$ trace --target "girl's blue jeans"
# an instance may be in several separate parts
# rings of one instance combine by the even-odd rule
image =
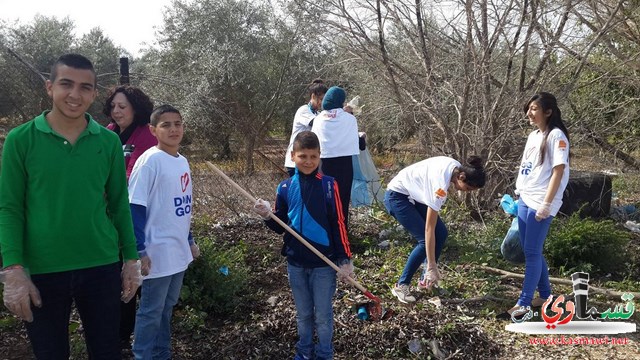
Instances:
[[[546,299],[550,296],[551,292],[548,269],[546,261],[543,255],[543,250],[544,242],[548,233],[553,217],[551,216],[540,221],[535,220],[536,210],[527,206],[521,199],[518,204],[518,222],[521,245],[525,256],[525,272],[522,289],[518,302],[518,306],[530,306],[537,287],[541,298]]]
[[[417,202],[411,203],[408,196],[388,189],[385,194],[384,203],[387,210],[417,241],[416,245],[409,256],[406,264],[397,284],[404,284],[409,285],[415,273],[426,260],[425,234],[427,205]],[[435,258],[438,259],[446,241],[448,235],[448,231],[443,221],[438,216],[435,232]]]

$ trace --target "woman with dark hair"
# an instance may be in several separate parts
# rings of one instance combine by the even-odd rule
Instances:
[[[418,242],[409,256],[401,276],[392,289],[393,295],[397,297],[400,302],[407,303],[415,302],[417,298],[411,293],[410,286],[413,275],[426,260],[426,270],[423,277],[418,284],[418,289],[429,289],[441,279],[437,267],[437,261],[448,235],[447,228],[438,213],[446,200],[450,185],[460,191],[472,191],[484,187],[486,179],[482,159],[476,156],[469,157],[464,165],[454,159],[442,156],[425,159],[401,170],[389,183],[385,194],[384,203],[387,210]]]
[[[327,87],[322,80],[316,78],[308,88],[310,99],[308,103],[300,107],[297,111],[294,118],[290,140],[285,157],[285,166],[290,176],[295,175],[295,164],[292,159],[292,150],[294,140],[298,133],[305,131],[310,131],[312,127],[313,121],[316,116],[322,109],[322,103],[324,96],[327,91]]]
[[[108,129],[112,130],[118,134],[122,144],[125,157],[125,163],[127,179],[130,175],[136,160],[142,153],[151,147],[157,145],[157,140],[151,133],[148,126],[151,113],[153,109],[153,104],[149,97],[139,88],[127,85],[114,87],[110,92],[103,109],[103,113],[112,120],[107,126]]]
[[[124,150],[126,175],[128,180],[137,159],[148,149],[157,145],[157,139],[151,133],[149,127],[150,117],[153,110],[153,104],[149,97],[140,89],[129,85],[114,87],[105,102],[103,113],[112,120],[106,127],[119,135]],[[136,298],[135,295],[129,303],[121,302],[120,340],[122,349],[131,349],[131,336],[134,332],[136,312]],[[141,296],[139,290],[136,296]]]
[[[531,97],[524,107],[524,111],[530,124],[538,128],[530,133],[526,144],[516,182],[516,192],[519,196],[518,207],[518,222],[520,241],[525,257],[525,272],[521,294],[516,305],[504,313],[498,315],[499,318],[510,319],[519,319],[527,313],[531,307],[540,307],[552,295],[547,264],[543,254],[543,246],[552,220],[561,207],[563,194],[569,179],[569,140],[568,131],[561,117],[556,98],[551,93],[541,92]],[[533,298],[537,288],[540,298]]]

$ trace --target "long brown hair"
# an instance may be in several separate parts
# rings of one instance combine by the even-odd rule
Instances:
[[[526,115],[532,102],[536,102],[542,109],[545,113],[549,110],[551,110],[551,114],[548,119],[547,124],[542,142],[540,146],[540,166],[543,162],[546,154],[546,144],[549,133],[555,128],[559,128],[564,133],[569,141],[569,133],[562,119],[560,110],[558,106],[556,97],[550,93],[544,92],[539,92],[531,97],[524,107],[524,112]]]

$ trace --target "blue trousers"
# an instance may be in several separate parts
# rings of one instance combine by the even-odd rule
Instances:
[[[426,260],[425,229],[426,225],[426,217],[428,206],[419,202],[411,203],[408,196],[388,189],[385,194],[384,203],[387,210],[417,241],[417,244],[412,251],[408,259],[398,283],[409,285],[415,273]],[[435,258],[438,259],[446,241],[448,235],[448,231],[443,221],[438,216],[435,232]]]
[[[143,280],[142,293],[136,317],[134,333],[134,342],[132,348],[136,360],[164,360],[171,359],[171,320],[173,308],[178,302],[185,272],[183,271],[175,274],[163,277]]]
[[[297,353],[296,357],[300,359],[314,359],[314,351],[316,360],[323,359],[333,359],[333,346],[332,342],[333,330],[333,314],[332,301],[336,288],[336,271],[329,266],[316,268],[302,268],[288,264],[288,276],[293,295],[296,308],[296,317],[299,340],[296,346]],[[313,339],[314,328],[318,338],[318,344],[314,347]]]
[[[543,246],[553,218],[552,216],[540,221],[535,220],[536,210],[527,206],[521,199],[518,204],[518,222],[521,245],[525,256],[525,272],[522,289],[518,302],[518,306],[530,306],[537,287],[541,298],[546,299],[550,296],[551,290],[547,263],[543,255]]]
[[[88,352],[91,359],[120,359],[119,335],[121,279],[119,262],[106,265],[83,269],[54,273],[32,275],[31,279],[40,292],[43,307],[32,307],[34,322],[25,322],[27,331],[36,359],[68,359],[70,355],[69,340],[69,323],[72,301],[74,302],[81,318]]]

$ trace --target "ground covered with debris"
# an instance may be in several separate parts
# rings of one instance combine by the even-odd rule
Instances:
[[[410,236],[376,208],[352,208],[350,235],[355,259],[357,280],[381,299],[385,308],[393,311],[393,316],[383,321],[361,320],[356,313],[356,305],[368,301],[357,289],[341,283],[335,296],[335,325],[334,342],[336,359],[527,359],[634,359],[640,355],[638,332],[610,336],[627,339],[627,345],[540,345],[531,342],[554,336],[527,335],[505,331],[507,322],[496,320],[494,315],[511,307],[519,294],[521,280],[501,276],[483,270],[481,264],[461,260],[469,249],[452,243],[444,252],[440,262],[445,278],[439,289],[431,293],[420,293],[415,304],[400,304],[391,293],[390,288],[397,279],[413,244]],[[231,190],[216,184],[216,191],[202,191],[213,195],[201,196],[197,205],[201,211],[196,226],[196,238],[212,242],[209,248],[217,251],[242,246],[246,254],[245,261],[249,271],[249,284],[232,312],[224,316],[209,315],[190,321],[192,314],[182,303],[177,306],[174,318],[174,359],[285,359],[294,357],[296,337],[295,309],[286,276],[286,262],[280,254],[281,237],[267,229],[259,219],[248,210],[250,206],[233,195]],[[6,312],[0,313],[0,359],[31,359],[32,355],[23,325]],[[70,329],[73,359],[86,359],[82,341],[82,328],[75,314]],[[589,300],[604,307],[611,299],[595,296]],[[556,292],[568,294],[572,291],[568,286],[553,286]],[[451,231],[478,224],[449,224]],[[522,265],[504,269],[517,273],[523,273]],[[636,236],[632,251],[640,249],[640,241]],[[271,189],[255,196],[269,198]],[[246,180],[242,185],[248,188],[257,188]],[[631,320],[637,325],[640,319],[636,313]],[[226,205],[212,207],[213,203]],[[206,183],[204,176],[199,184]]]

